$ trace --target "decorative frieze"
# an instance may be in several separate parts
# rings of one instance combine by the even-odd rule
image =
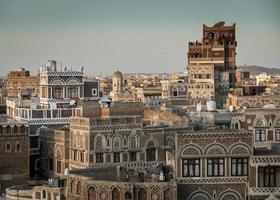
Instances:
[[[179,178],[177,179],[178,183],[187,184],[246,184],[247,180],[247,177],[200,177],[196,178],[193,177],[189,178]]]

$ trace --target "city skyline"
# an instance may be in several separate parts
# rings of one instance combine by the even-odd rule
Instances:
[[[24,66],[33,73],[37,71],[38,67],[43,64],[50,58],[59,61],[68,66],[73,66],[74,70],[86,65],[86,74],[97,74],[101,71],[106,74],[110,74],[117,69],[126,72],[182,72],[186,66],[187,41],[194,41],[202,38],[201,32],[203,23],[210,26],[219,21],[225,21],[227,25],[236,22],[237,53],[237,65],[252,64],[268,67],[279,67],[279,52],[276,47],[280,45],[279,34],[280,36],[279,16],[277,12],[280,4],[278,1],[244,1],[226,2],[217,0],[213,3],[198,1],[180,1],[172,2],[164,1],[142,2],[120,1],[116,2],[110,1],[105,2],[89,1],[80,2],[72,1],[48,2],[18,1],[0,2],[0,24],[2,28],[0,35],[0,71],[4,75],[10,70]]]

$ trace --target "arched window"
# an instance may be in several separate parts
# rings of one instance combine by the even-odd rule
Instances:
[[[141,200],[147,200],[147,191],[143,188],[141,188],[138,192],[138,199]]]
[[[88,200],[96,200],[97,197],[95,188],[93,187],[89,187],[88,192]]]
[[[156,159],[156,150],[155,146],[156,146],[154,142],[152,141],[150,141],[147,146],[146,153],[146,161],[155,161]]]
[[[43,198],[46,198],[46,192],[47,191],[43,190],[42,195]]]
[[[97,136],[95,140],[95,145],[96,149],[102,149],[103,146],[102,141],[102,136]]]
[[[12,132],[17,133],[18,133],[18,129],[16,125],[14,127],[14,131]]]
[[[22,125],[21,128],[21,133],[25,133],[26,130],[24,125]]]
[[[136,136],[132,136],[131,138],[130,136],[130,143],[129,144],[131,149],[136,149],[137,147],[137,140]]]
[[[6,128],[6,133],[11,133],[11,127],[8,125]]]
[[[125,194],[125,200],[131,200],[132,199],[132,195],[131,192],[127,191]]]
[[[16,145],[16,152],[20,152],[21,150],[21,146],[19,142],[17,142]]]
[[[121,141],[120,137],[115,137],[113,140],[113,148],[116,149],[120,149],[121,147]]]
[[[115,187],[112,191],[112,200],[121,200],[121,197],[119,189]]]
[[[80,195],[81,193],[82,186],[80,180],[77,184],[77,194]]]
[[[70,189],[71,193],[73,193],[74,195],[75,191],[75,181],[73,179],[70,184]]]

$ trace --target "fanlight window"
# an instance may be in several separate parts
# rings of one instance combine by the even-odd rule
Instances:
[[[226,153],[223,147],[216,145],[213,146],[208,148],[207,152],[206,150],[206,155],[225,155]]]
[[[235,147],[232,151],[231,153],[237,155],[238,155],[247,154],[245,155],[249,154],[248,150],[244,147],[238,146],[240,147]]]
[[[235,194],[231,193],[228,193],[224,195],[219,199],[224,200],[239,200],[239,199]]]
[[[183,149],[182,156],[197,156],[201,154],[199,150],[195,147],[187,147],[184,151]]]
[[[150,141],[147,146],[150,147],[155,147],[156,146],[155,143],[156,142]]]
[[[196,192],[192,195],[191,196],[189,199],[192,200],[210,200],[212,199],[210,195],[206,192],[202,191],[197,191],[199,192]]]
[[[76,80],[72,79],[68,81],[67,80],[67,85],[78,85],[80,83]]]
[[[54,80],[50,83],[53,85],[63,85],[64,84],[61,80],[57,79]]]

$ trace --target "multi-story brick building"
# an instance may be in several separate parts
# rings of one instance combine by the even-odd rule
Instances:
[[[10,117],[20,121],[24,121],[29,123],[30,131],[30,173],[31,177],[34,177],[40,168],[39,166],[40,160],[40,151],[39,153],[40,146],[39,139],[40,130],[45,127],[54,128],[62,127],[65,125],[69,125],[71,116],[81,116],[82,110],[81,108],[76,108],[77,103],[81,100],[86,99],[98,99],[99,95],[99,85],[97,81],[89,81],[84,80],[83,66],[80,71],[75,71],[70,67],[58,68],[56,61],[51,60],[45,65],[40,67],[39,72],[39,89],[40,93],[38,98],[11,98],[7,99],[7,115]]]
[[[17,121],[10,119],[5,116],[0,116],[0,197],[7,187],[8,187],[25,182],[29,177],[29,128],[27,123]]]
[[[232,123],[232,127],[238,129],[244,129],[250,131],[253,135],[253,153],[251,157],[251,165],[253,173],[250,177],[248,194],[252,200],[265,199],[275,199],[279,198],[280,194],[280,154],[279,150],[280,146],[280,109],[272,106],[264,108],[251,108],[244,110],[241,112],[236,112],[232,113],[233,117]]]
[[[7,91],[7,96],[10,97],[17,97],[23,93],[24,92],[26,92],[34,95],[38,95],[39,93],[39,77],[37,76],[31,76],[29,71],[26,71],[25,68],[21,68],[16,71],[10,71],[7,77],[6,84],[5,86]]]
[[[177,79],[165,80],[161,81],[162,87],[162,97],[165,101],[165,106],[172,109],[172,111],[174,111],[178,113],[181,112],[186,109],[187,99],[186,100],[187,94],[187,81],[185,77],[178,77]]]
[[[260,95],[248,96],[244,96],[237,94],[231,93],[233,94],[229,94],[227,100],[227,107],[232,106],[235,108],[245,107],[248,108],[261,108],[269,104],[273,104],[277,107],[280,107],[280,95]]]
[[[69,127],[66,127],[58,129],[52,129],[45,127],[40,130],[39,143],[40,141],[40,167],[41,171],[40,175],[44,177],[50,177],[63,176],[65,171],[65,170],[69,169]]]
[[[198,99],[202,104],[206,102],[209,97],[213,97],[217,103],[217,107],[222,107],[226,101],[226,98],[230,88],[234,87],[235,83],[236,57],[235,59],[237,43],[235,39],[235,24],[226,27],[224,22],[220,22],[211,27],[203,25],[203,39],[199,42],[189,42],[187,58],[188,62],[188,101],[195,103],[197,102],[192,99]],[[190,105],[193,103],[187,103]]]
[[[74,170],[72,171],[68,178],[68,200],[98,200],[96,199],[104,200],[176,200],[176,182],[166,182],[158,179],[158,178],[155,174],[150,177],[154,181],[146,182],[136,179],[130,181],[130,177],[126,175],[125,169],[121,169],[118,167],[106,167],[102,168],[94,169]]]
[[[175,140],[176,142],[176,166],[177,188],[178,200],[188,199],[191,200],[211,200],[213,199],[226,200],[230,199],[235,200],[243,200],[247,198],[249,177],[253,177],[254,174],[250,166],[250,157],[253,151],[252,144],[253,140],[252,139],[253,135],[249,131],[229,130],[209,130],[207,131],[194,131],[184,132],[180,134],[176,134]]]

